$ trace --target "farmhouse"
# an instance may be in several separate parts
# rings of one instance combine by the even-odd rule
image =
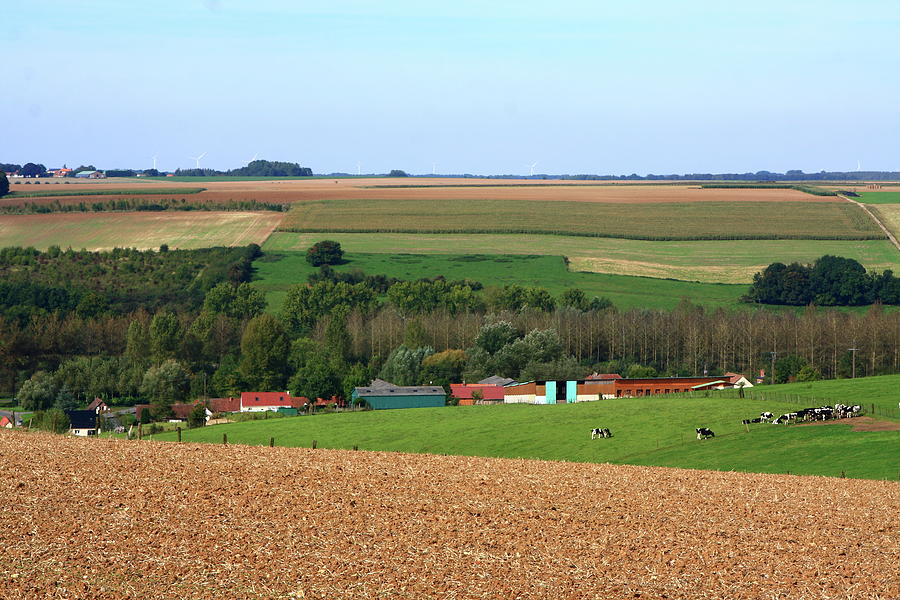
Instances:
[[[76,436],[88,436],[97,435],[98,431],[98,427],[97,423],[98,419],[97,413],[93,410],[69,410],[65,412],[69,419],[70,423],[69,433]]]
[[[105,174],[100,171],[81,171],[75,175],[76,178],[80,178],[97,179],[105,178]]]
[[[209,399],[207,404],[210,410],[214,413],[240,412],[241,408],[240,398],[234,397],[229,397],[225,398],[215,398]]]
[[[473,405],[477,403],[484,402],[491,403],[504,401],[504,387],[511,384],[515,383],[513,379],[500,377],[495,375],[473,384],[450,384],[452,396],[457,399],[460,406]]]
[[[276,411],[280,408],[295,408],[299,409],[308,404],[309,400],[304,397],[293,397],[287,392],[242,392],[240,399],[240,412],[249,412]]]
[[[363,400],[371,409],[389,409],[445,406],[445,390],[439,386],[398,386],[376,378],[369,386],[354,388],[351,396],[354,402]]]
[[[109,409],[108,405],[101,398],[97,397],[88,405],[87,409],[92,410],[97,414],[108,411]]]

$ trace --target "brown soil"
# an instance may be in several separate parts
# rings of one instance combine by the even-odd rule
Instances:
[[[495,199],[517,201],[566,201],[624,203],[720,202],[724,201],[747,202],[777,202],[786,201],[809,202],[844,202],[840,197],[819,197],[788,189],[702,189],[695,185],[653,186],[630,184],[603,186],[574,183],[562,185],[549,185],[533,182],[515,187],[473,187],[479,184],[497,185],[504,183],[494,180],[465,180],[428,178],[399,183],[383,179],[344,179],[282,180],[219,182],[157,182],[110,181],[78,184],[77,189],[137,189],[203,187],[209,191],[187,196],[192,201],[253,200],[283,203],[337,199]],[[56,200],[63,202],[91,202],[91,197],[78,196],[65,198],[23,198],[15,202],[41,203]],[[27,186],[19,184],[13,187],[13,191],[58,191],[61,187],[51,185]],[[412,187],[443,184],[463,187]],[[387,188],[370,186],[399,185],[405,187]],[[102,200],[114,200],[118,196],[101,196]]]
[[[900,431],[900,422],[895,422],[879,420],[866,416],[862,416],[849,419],[840,419],[807,423],[801,425],[806,426],[837,425],[852,425],[852,431],[857,432],[899,431]]]
[[[0,479],[0,594],[5,598],[553,598],[900,598],[900,524],[900,485],[894,482],[695,471],[657,468],[403,454],[99,440],[0,430],[3,475]]]

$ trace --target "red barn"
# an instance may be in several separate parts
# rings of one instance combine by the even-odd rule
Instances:
[[[480,391],[482,400],[489,401],[503,402],[504,398],[504,386],[498,385],[475,383],[477,384],[450,384],[452,396],[459,400],[458,404],[462,406],[469,405],[474,405],[476,401],[473,395],[476,391]]]

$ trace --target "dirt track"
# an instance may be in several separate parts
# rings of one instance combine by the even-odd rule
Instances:
[[[0,486],[0,595],[7,598],[718,598],[900,598],[900,483],[677,470],[670,469],[401,454],[88,440],[0,430],[0,451],[4,465]]]

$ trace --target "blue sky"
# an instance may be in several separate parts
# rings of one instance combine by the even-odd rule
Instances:
[[[252,157],[299,162],[318,171],[380,172],[395,168],[427,174],[436,162],[438,173],[528,173],[528,164],[538,161],[537,172],[609,174],[856,169],[900,170],[900,2],[760,1],[736,7],[724,2],[455,1],[451,2],[204,0],[140,2],[116,0],[5,0],[0,32],[5,91],[0,96],[0,162],[40,161],[49,166],[92,163],[101,168],[149,167],[154,154],[163,169],[194,166],[188,157],[207,152],[202,165],[222,169],[240,166]]]

